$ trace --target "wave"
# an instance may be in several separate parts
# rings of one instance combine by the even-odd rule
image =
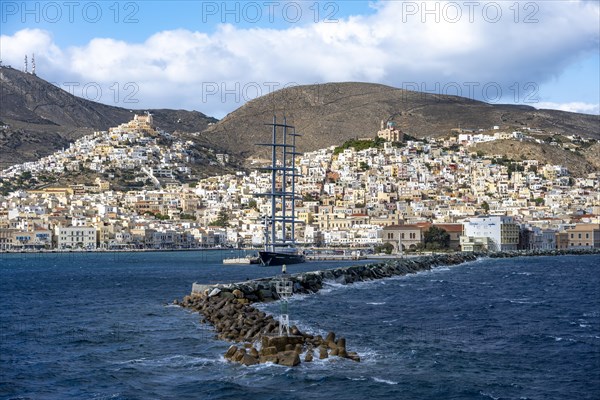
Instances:
[[[347,377],[348,380],[357,381],[365,381],[368,379],[365,377],[361,376],[359,377]]]
[[[396,385],[399,383],[397,382],[380,378],[375,377],[371,378],[376,382],[380,383],[384,383],[390,385]]]
[[[383,305],[387,303],[385,302],[368,302],[365,304],[370,305]]]
[[[565,340],[568,342],[577,342],[577,340],[575,339],[570,338],[566,338],[554,336],[550,336],[550,338],[554,339],[554,341],[559,342]]]
[[[499,400],[501,398],[499,397],[495,397],[492,395],[488,393],[481,391],[478,393],[482,396],[495,400]]]
[[[143,358],[135,359],[120,362],[117,364],[126,365],[138,365],[148,367],[162,367],[166,366],[171,367],[180,367],[197,365],[199,364],[203,366],[219,363],[226,362],[228,361],[222,356],[215,358],[197,357],[185,355],[174,355],[156,359]]]

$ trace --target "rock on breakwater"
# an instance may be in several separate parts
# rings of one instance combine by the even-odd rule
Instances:
[[[214,326],[219,339],[245,344],[240,347],[232,345],[225,354],[226,359],[248,365],[270,362],[288,366],[297,366],[300,362],[300,357],[303,353],[306,362],[312,361],[314,349],[319,348],[326,356],[335,355],[356,361],[360,361],[358,353],[346,351],[346,342],[344,338],[336,339],[335,333],[330,332],[324,340],[321,336],[316,336],[302,332],[295,326],[291,326],[291,334],[286,336],[278,336],[279,324],[272,316],[265,313],[250,305],[240,290],[224,291],[215,288],[202,294],[194,294],[187,296],[180,302],[175,302],[184,307],[200,312],[204,317],[202,321],[210,323]]]

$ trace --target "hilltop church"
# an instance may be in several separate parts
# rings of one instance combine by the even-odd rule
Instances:
[[[396,123],[393,121],[388,121],[386,125],[382,119],[380,129],[377,134],[377,136],[391,142],[402,142],[404,134],[401,130],[396,127]]]

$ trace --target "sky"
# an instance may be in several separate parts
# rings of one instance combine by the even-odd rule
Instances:
[[[600,115],[600,2],[593,0],[553,1],[302,1],[2,1],[0,5],[0,57],[3,64],[24,70],[24,56],[28,56],[28,71],[32,70],[31,59],[35,53],[36,75],[80,97],[130,109],[165,108],[195,110],[220,119],[253,98],[285,87],[332,82],[371,82],[430,93],[458,95],[494,104],[507,103]]]

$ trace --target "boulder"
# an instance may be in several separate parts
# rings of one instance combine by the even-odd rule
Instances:
[[[272,291],[268,289],[263,289],[265,290],[259,290],[258,294],[258,298],[263,301],[267,300],[273,300],[274,298],[273,293]]]
[[[299,354],[292,350],[291,351],[287,351],[281,352],[278,353],[278,359],[277,364],[286,366],[291,367],[293,367],[300,364],[300,359]]]
[[[232,358],[236,353],[238,350],[237,346],[233,345],[231,345],[227,351],[224,356],[227,359],[232,359]]]
[[[325,342],[335,342],[335,333],[331,331],[329,331],[325,339]]]
[[[312,362],[314,357],[314,354],[312,348],[308,350],[307,351],[305,355],[304,360],[306,362]]]
[[[293,350],[295,345],[304,343],[304,338],[301,336],[262,336],[262,346],[263,348],[272,346],[276,347],[278,352],[285,351],[286,349],[286,345],[292,345],[291,349]]]
[[[277,354],[271,354],[267,355],[261,355],[259,358],[259,362],[261,363],[265,363],[269,362],[274,363],[278,363],[278,361],[279,359]]]
[[[272,347],[263,347],[261,350],[261,355],[276,355],[277,353],[277,348],[274,346],[270,346]]]
[[[242,348],[238,349],[232,358],[233,361],[240,362],[246,354],[246,349]]]
[[[218,295],[221,291],[219,288],[216,288],[212,289],[208,295],[208,297],[213,297]]]
[[[242,299],[244,296],[243,292],[241,290],[237,289],[236,289],[232,291],[232,294],[238,299]]]
[[[348,352],[347,354],[347,358],[357,362],[360,362],[360,358],[358,354],[355,352]]]
[[[324,359],[328,358],[328,352],[327,347],[323,346],[320,346],[319,349],[319,359]]]
[[[248,354],[244,354],[240,362],[242,364],[247,366],[254,365],[258,364],[259,363],[258,359]]]
[[[234,294],[232,292],[226,291],[221,291],[221,293],[219,295],[220,297],[228,299],[234,299],[236,298]]]

